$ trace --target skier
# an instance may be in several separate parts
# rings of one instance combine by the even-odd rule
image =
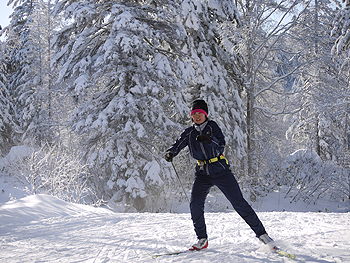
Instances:
[[[198,99],[193,102],[191,114],[193,125],[184,130],[179,139],[166,151],[165,158],[168,162],[172,162],[173,158],[185,147],[188,146],[191,155],[197,162],[194,182],[192,188],[190,206],[191,216],[198,241],[189,250],[200,250],[208,247],[208,239],[204,215],[204,206],[206,197],[211,187],[215,185],[221,190],[237,212],[251,228],[259,239],[265,244],[269,243],[273,241],[267,234],[263,225],[254,211],[244,198],[237,182],[229,167],[229,163],[223,155],[225,144],[224,136],[221,130],[215,121],[208,119],[208,106],[204,100]]]

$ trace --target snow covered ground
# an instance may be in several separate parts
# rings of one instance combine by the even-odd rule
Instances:
[[[108,209],[68,203],[52,196],[44,195],[28,195],[22,181],[0,174],[0,262],[8,263],[19,262],[184,262],[235,262],[293,262],[293,260],[273,254],[255,238],[254,234],[237,213],[227,208],[228,202],[219,196],[210,194],[207,199],[206,216],[209,238],[209,248],[203,251],[161,257],[154,259],[150,255],[187,250],[196,240],[187,202],[174,206],[175,213],[116,213]],[[253,206],[271,236],[276,240],[276,244],[290,253],[296,254],[296,262],[350,262],[350,202],[334,203],[321,199],[317,204],[308,206],[302,203],[292,204],[278,191],[258,200]]]
[[[204,251],[187,253],[173,256],[166,256],[154,259],[149,254],[154,254],[185,250],[195,241],[195,237],[189,213],[115,213],[107,209],[67,203],[53,196],[41,195],[34,195],[6,202],[0,206],[0,262],[164,262],[293,262],[293,260],[273,254],[255,238],[253,233],[238,215],[234,211],[219,213],[206,213],[209,236],[209,248]],[[291,253],[296,253],[298,262],[350,262],[350,213],[284,212],[257,212],[271,236],[276,239],[276,243]]]

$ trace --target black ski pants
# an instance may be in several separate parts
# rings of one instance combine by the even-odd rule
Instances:
[[[196,174],[192,189],[190,206],[191,216],[198,239],[203,238],[207,238],[206,226],[204,216],[204,210],[205,200],[212,186],[216,185],[230,202],[236,211],[245,221],[251,228],[255,232],[256,236],[260,236],[266,232],[262,223],[252,208],[244,198],[237,182],[235,178],[230,170],[226,170],[218,175],[208,176],[203,174],[203,172],[196,172]]]

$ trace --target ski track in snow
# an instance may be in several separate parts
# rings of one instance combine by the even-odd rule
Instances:
[[[292,262],[296,261],[272,253],[255,238],[254,234],[236,212],[222,213],[205,213],[209,238],[209,248],[202,251],[170,256],[165,256],[154,259],[149,255],[186,250],[196,240],[189,213],[176,214],[166,213],[114,213],[106,209],[66,203],[52,196],[37,195],[6,203],[0,207],[0,262],[108,262],[252,262],[256,263],[265,262]],[[331,262],[350,262],[350,213],[330,213],[268,212],[260,212],[258,214],[270,235],[276,240],[276,244],[283,248],[288,252],[297,255],[297,262],[312,262],[322,263]]]

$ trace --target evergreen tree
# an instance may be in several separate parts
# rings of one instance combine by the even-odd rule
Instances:
[[[8,4],[14,4],[14,11],[11,17],[10,23],[4,30],[6,41],[6,47],[8,54],[8,65],[11,65],[8,70],[8,88],[11,95],[15,100],[15,108],[23,134],[21,139],[25,142],[32,143],[39,146],[43,143],[52,141],[53,133],[50,123],[51,113],[50,105],[51,97],[51,80],[53,77],[50,68],[50,55],[48,51],[50,48],[50,41],[53,25],[51,27],[50,1],[32,0],[25,0],[15,1],[11,0]]]
[[[13,108],[13,103],[9,92],[7,88],[8,83],[6,78],[7,66],[5,56],[5,44],[0,41],[0,156],[7,154],[12,146],[16,144],[15,136],[18,131],[18,125],[17,125],[15,112]]]
[[[192,66],[188,74],[190,76],[186,92],[192,100],[199,98],[206,100],[208,104],[209,112],[210,117],[216,121],[222,129],[226,140],[226,150],[225,154],[232,164],[235,174],[241,177],[240,163],[245,154],[245,124],[242,101],[239,95],[239,91],[242,80],[240,69],[237,65],[239,58],[233,49],[233,45],[225,37],[225,29],[235,30],[240,21],[238,12],[233,1],[217,1],[213,0],[205,1],[199,1],[185,0],[182,4],[182,23],[185,27],[188,37],[186,45],[183,50],[187,53]]]
[[[165,193],[172,181],[172,168],[163,161],[163,151],[167,148],[189,122],[189,103],[199,97],[207,101],[211,115],[223,129],[226,136],[227,146],[226,156],[235,163],[244,155],[244,120],[241,100],[238,92],[239,72],[235,67],[236,55],[228,50],[232,47],[222,42],[222,27],[229,24],[233,29],[238,21],[237,12],[232,1],[184,1],[180,4],[176,1],[153,1],[149,3],[131,1],[123,2],[105,2],[97,1],[79,2],[59,1],[56,6],[56,14],[65,11],[67,21],[72,21],[54,38],[57,49],[55,63],[61,65],[59,81],[71,83],[68,89],[76,100],[77,106],[70,120],[70,124],[84,139],[87,159],[93,168],[102,167],[101,174],[105,174],[105,179],[113,195],[111,201],[131,204],[134,209],[141,211],[153,207],[161,190]],[[192,168],[185,159],[177,158],[177,163],[180,167],[181,175],[192,174]]]
[[[123,211],[130,210],[142,211],[154,206],[154,202],[162,202],[156,198],[165,187],[164,182],[172,180],[169,166],[163,161],[162,152],[171,142],[170,138],[174,138],[175,130],[181,129],[177,123],[181,123],[188,111],[186,100],[181,92],[181,87],[185,85],[181,78],[181,68],[186,68],[188,63],[180,61],[183,55],[180,48],[186,34],[176,22],[177,1],[153,1],[148,4],[141,1],[67,1],[63,0],[56,3],[55,12],[58,14],[64,11],[67,24],[56,36],[54,42],[57,48],[55,63],[61,67],[58,81],[68,83],[67,89],[76,101],[76,108],[69,122],[76,133],[81,134],[86,154],[86,158],[91,168],[101,176],[103,181],[110,188],[104,193],[111,197],[111,203],[121,204]],[[102,195],[104,187],[99,187]]]
[[[54,19],[52,14],[51,14],[53,6],[50,0],[39,0],[33,13],[32,23],[30,25],[30,37],[37,48],[34,53],[38,59],[32,66],[37,83],[35,87],[37,96],[36,97],[40,104],[40,114],[39,119],[34,121],[38,127],[36,127],[33,136],[38,136],[40,139],[40,144],[57,142],[59,134],[58,127],[63,124],[61,122],[62,116],[68,115],[63,112],[60,104],[60,84],[55,83],[57,78],[57,74],[51,64],[54,53],[51,45],[51,41],[54,33],[60,25],[59,19]]]

